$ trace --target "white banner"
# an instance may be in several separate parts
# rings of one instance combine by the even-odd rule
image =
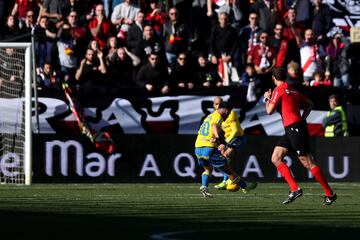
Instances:
[[[100,111],[95,108],[86,108],[84,109],[89,125],[96,130],[100,130],[104,128],[111,129],[117,129],[121,128],[125,134],[168,133],[183,134],[196,134],[203,118],[208,114],[213,112],[212,103],[214,96],[176,96],[174,97],[161,97],[149,98],[146,104],[136,106],[127,99],[118,98],[114,99],[108,107]],[[285,134],[281,120],[281,116],[277,113],[270,116],[266,113],[264,104],[262,99],[260,99],[253,107],[246,111],[240,108],[233,109],[240,116],[242,127],[250,133],[261,134],[272,136],[277,136]],[[59,99],[53,98],[39,98],[40,105],[46,106],[39,116],[40,126],[40,133],[44,134],[62,132],[72,126],[76,125],[75,118],[69,110],[67,103]],[[322,120],[326,115],[326,111],[321,111],[313,110],[307,119],[311,135],[321,135],[321,127]],[[228,100],[229,96],[223,96],[225,101]],[[33,117],[33,124],[37,120]]]

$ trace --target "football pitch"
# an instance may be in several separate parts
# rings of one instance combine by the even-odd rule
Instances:
[[[360,183],[331,183],[338,195],[338,200],[331,206],[322,206],[322,188],[316,183],[300,183],[305,195],[288,205],[281,204],[288,192],[286,183],[259,183],[258,188],[246,195],[240,191],[234,193],[212,189],[215,198],[203,198],[199,191],[199,184],[34,184],[30,186],[0,186],[0,235],[20,239],[30,236],[51,239],[55,238],[68,239],[87,237],[104,237],[112,235],[114,239],[243,239],[303,239],[360,239]]]

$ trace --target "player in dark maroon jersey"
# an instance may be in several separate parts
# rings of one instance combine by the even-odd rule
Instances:
[[[306,118],[310,114],[313,104],[311,101],[302,94],[293,89],[286,81],[286,70],[282,68],[274,68],[272,74],[272,79],[276,87],[272,93],[271,89],[264,93],[264,97],[266,102],[266,111],[270,116],[277,108],[281,115],[285,130],[285,134],[279,141],[273,151],[272,158],[272,162],[276,167],[288,184],[291,190],[289,195],[283,204],[287,204],[290,203],[303,194],[303,190],[296,183],[287,165],[281,160],[291,151],[295,151],[300,161],[306,169],[310,171],[323,188],[325,193],[324,201],[324,205],[330,205],[337,199],[337,195],[329,186],[320,168],[314,162],[310,153],[309,139],[309,135],[307,127]],[[303,108],[303,114],[300,113],[300,107]]]

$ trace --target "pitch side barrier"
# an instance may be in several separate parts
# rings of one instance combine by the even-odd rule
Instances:
[[[138,135],[114,135],[114,139],[118,145],[118,151],[111,154],[104,153],[97,151],[86,137],[71,135],[47,134],[34,135],[34,144],[33,169],[34,173],[33,178],[34,183],[82,183],[86,182],[97,183],[134,183],[199,182],[202,170],[198,165],[194,153],[194,147],[195,135],[158,134]],[[311,146],[315,160],[323,170],[330,182],[360,181],[360,137],[338,138],[332,138],[312,137]],[[274,146],[279,137],[261,136],[249,136],[248,141],[242,152],[236,156],[238,160],[234,162],[233,167],[243,177],[261,182],[279,181],[280,176],[271,162],[271,154]],[[300,164],[295,155],[288,155],[286,160],[298,181],[313,181],[312,177]],[[6,155],[1,157],[1,170],[6,175],[6,169],[11,167]],[[221,173],[213,171],[214,181],[219,181]]]
[[[283,128],[281,128],[281,118],[279,114],[267,115],[261,94],[255,102],[246,101],[247,87],[232,86],[223,88],[199,89],[180,94],[173,92],[169,96],[157,95],[149,95],[136,88],[122,89],[121,94],[111,95],[96,94],[89,96],[84,96],[74,91],[76,100],[81,103],[83,111],[81,114],[90,128],[96,131],[106,131],[111,133],[140,134],[196,134],[199,126],[204,117],[213,111],[213,100],[215,96],[222,96],[224,100],[231,102],[240,121],[247,134],[258,135],[279,136],[283,134]],[[39,97],[39,118],[33,117],[33,122],[38,122],[40,134],[68,133],[75,134],[74,130],[78,129],[77,122],[69,108],[68,103],[63,94],[56,92],[42,92]],[[322,136],[324,131],[322,122],[329,108],[327,99],[332,94],[336,93],[347,103],[352,99],[358,99],[357,95],[339,88],[330,88],[326,87],[310,88],[303,87],[300,90],[314,102],[314,108],[307,120],[311,136]],[[360,136],[360,126],[360,115],[356,107],[360,105],[346,104],[345,108],[354,114],[349,114],[349,128],[351,136]],[[11,121],[7,124],[11,126]]]

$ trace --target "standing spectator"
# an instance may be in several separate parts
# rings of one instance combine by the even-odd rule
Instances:
[[[239,38],[237,41],[239,44],[239,53],[235,54],[240,54],[241,58],[241,66],[237,67],[238,73],[239,74],[243,72],[243,67],[246,65],[247,61],[247,55],[251,48],[254,46],[258,45],[258,38],[260,34],[263,30],[258,26],[258,14],[256,13],[250,13],[249,18],[248,17],[249,24],[241,29],[239,34]]]
[[[160,57],[160,62],[165,63],[167,67],[167,60],[166,58],[164,46],[162,42],[159,37],[155,34],[153,28],[149,25],[145,25],[144,28],[143,36],[138,43],[138,45],[134,47],[131,51],[133,53],[142,60],[142,65],[146,64],[148,60],[148,58],[150,54],[154,53]]]
[[[89,27],[92,37],[97,41],[99,45],[101,50],[106,46],[108,39],[110,36],[112,30],[112,26],[111,22],[107,20],[104,14],[104,8],[102,4],[98,4],[95,9],[95,15],[89,23]]]
[[[277,15],[276,6],[272,0],[257,0],[252,7],[252,12],[256,12],[258,14],[259,18],[259,27],[265,31],[267,32],[271,32],[275,27],[277,20]]]
[[[75,81],[75,73],[78,65],[78,61],[76,57],[77,46],[75,40],[71,34],[71,27],[69,23],[64,23],[60,32],[60,37],[57,42],[53,46],[53,59],[57,59],[57,63],[60,69],[60,75],[61,79],[65,81],[70,83],[70,85],[73,85]]]
[[[57,35],[56,30],[49,27],[48,17],[41,16],[40,19],[39,24],[36,26],[34,31],[36,43],[35,41],[35,50],[38,55],[36,59],[38,60],[38,66],[42,68],[46,60],[51,62],[51,54],[52,46],[56,39]]]
[[[317,44],[314,39],[313,36],[313,32],[310,28],[305,31],[304,39],[301,44],[300,47],[301,66],[302,68],[304,78],[304,82],[306,86],[309,86],[311,79],[316,71],[322,70],[322,60],[325,56],[325,52],[322,46]]]
[[[236,30],[232,26],[228,24],[228,15],[225,11],[219,14],[219,24],[214,27],[211,33],[210,40],[210,46],[211,60],[212,64],[217,65],[219,74],[223,81],[223,85],[228,86],[230,82],[231,77],[227,69],[231,68],[231,62],[234,57],[236,46]]]
[[[75,11],[70,11],[70,12],[67,18],[69,25],[70,23],[71,29],[71,33],[72,37],[75,41],[77,46],[86,46],[86,45],[88,41],[88,36],[86,28],[80,25],[79,24],[79,14]],[[77,59],[81,59],[85,54],[86,49],[82,47],[78,47],[76,52],[75,55]]]
[[[19,21],[24,21],[26,18],[27,11],[30,10],[35,11],[33,12],[38,13],[39,11],[39,7],[37,1],[38,0],[15,0],[15,3],[13,8],[11,12],[11,15],[17,17]]]
[[[207,15],[207,0],[194,0],[191,10],[191,21],[189,25],[190,26],[193,39],[191,46],[191,51],[194,56],[197,55],[201,52],[208,52],[208,41],[210,34],[211,30],[211,26],[210,19]]]
[[[326,117],[323,121],[323,124],[325,128],[325,132],[324,136],[327,137],[331,137],[342,136],[344,137],[349,136],[348,129],[347,118],[344,110],[340,104],[339,106],[339,99],[337,95],[332,95],[328,98],[329,102],[330,109]]]
[[[314,39],[315,39],[320,42],[324,42],[326,35],[329,31],[332,25],[332,18],[330,8],[326,5],[322,3],[322,0],[313,0],[313,3],[314,7],[312,13],[313,17],[312,18],[312,28],[314,35]]]
[[[148,23],[152,25],[156,33],[160,36],[162,36],[163,28],[164,25],[166,21],[166,16],[164,12],[162,11],[161,10],[158,3],[158,0],[150,0],[150,11],[146,13],[145,19]]]
[[[66,10],[69,6],[69,2],[68,1],[58,0],[44,0],[42,6],[40,13],[41,17],[45,16],[46,17],[48,18],[51,25],[62,25],[62,22],[66,15],[67,16]]]
[[[310,0],[278,0],[277,3],[277,11],[279,12],[279,16],[285,17],[288,12],[288,10],[293,9],[298,13],[296,16],[296,22],[301,22],[306,25],[309,25],[310,17]]]
[[[331,37],[329,45],[326,48],[326,59],[325,57],[326,65],[326,75],[333,77],[334,86],[339,87],[344,86],[342,87],[348,88],[350,85],[349,79],[350,63],[348,59],[348,50],[350,46],[350,40],[345,37],[342,33],[337,33]]]
[[[11,41],[13,42],[18,41],[17,37],[21,34],[21,29],[20,31],[19,26],[16,19],[13,15],[8,15],[6,23],[2,30],[2,34],[0,35],[0,39],[5,40]]]
[[[22,35],[26,35],[22,38],[22,41],[27,42],[31,42],[31,33],[33,29],[35,26],[36,21],[36,17],[34,11],[30,10],[28,10],[27,13],[26,18],[21,25],[22,25],[20,30]]]
[[[182,52],[187,52],[189,47],[189,43],[191,40],[191,33],[189,28],[186,23],[179,21],[178,17],[178,13],[177,9],[173,7],[169,11],[169,20],[165,23],[164,28],[163,38],[165,42],[165,46],[166,56],[172,70],[175,68],[177,55]]]
[[[287,57],[288,51],[288,42],[285,38],[284,40],[282,33],[283,33],[283,28],[282,24],[278,24],[280,23],[276,24],[274,30],[274,34],[270,39],[270,44],[273,49],[274,47],[276,58],[276,67],[283,67],[287,65],[287,62],[285,61]]]
[[[157,94],[160,93],[165,95],[169,93],[169,75],[166,66],[160,63],[160,59],[158,55],[154,53],[151,53],[148,58],[148,63],[141,68],[138,73],[136,81],[139,86],[146,89],[146,93],[153,93]]]
[[[69,2],[70,3],[66,6],[65,13],[66,15],[64,16],[69,16],[71,12],[75,11],[78,15],[83,17],[85,14],[85,10],[84,6],[81,5],[84,3],[79,2],[82,0],[68,0]]]
[[[135,49],[139,46],[141,41],[142,41],[143,36],[144,24],[144,14],[142,11],[138,11],[136,15],[136,19],[135,21],[130,27],[126,37],[126,45],[130,52],[134,52]]]
[[[81,62],[79,67],[76,72],[75,77],[79,85],[80,94],[84,95],[88,95],[97,94],[100,92],[104,92],[106,84],[105,82],[104,75],[107,71],[106,66],[103,59],[103,54],[100,50],[96,52],[92,49],[87,49],[85,57]]]
[[[239,0],[226,0],[224,5],[221,6],[218,10],[218,14],[220,14],[223,12],[227,13],[228,17],[229,24],[235,29],[238,34],[240,30],[240,22],[242,19],[243,15],[240,9],[239,2]]]
[[[276,63],[275,53],[274,49],[270,46],[269,41],[269,34],[266,32],[262,32],[259,37],[260,44],[252,47],[248,55],[247,63],[253,63],[261,81],[261,89],[269,89],[271,86],[271,71],[274,67]]]
[[[286,16],[284,21],[283,38],[288,41],[288,54],[289,52],[287,59],[285,60],[286,64],[292,60],[296,62],[300,63],[299,47],[300,47],[302,41],[302,37],[304,33],[305,29],[305,27],[301,22],[297,22],[296,19],[297,13],[295,8],[290,8],[287,12],[287,16]]]
[[[135,20],[137,12],[140,11],[140,7],[139,9],[132,1],[134,0],[125,0],[124,2],[116,6],[113,11],[111,17],[111,22],[116,26],[118,33],[117,37],[123,40],[127,39],[126,38],[126,35],[130,26]]]

